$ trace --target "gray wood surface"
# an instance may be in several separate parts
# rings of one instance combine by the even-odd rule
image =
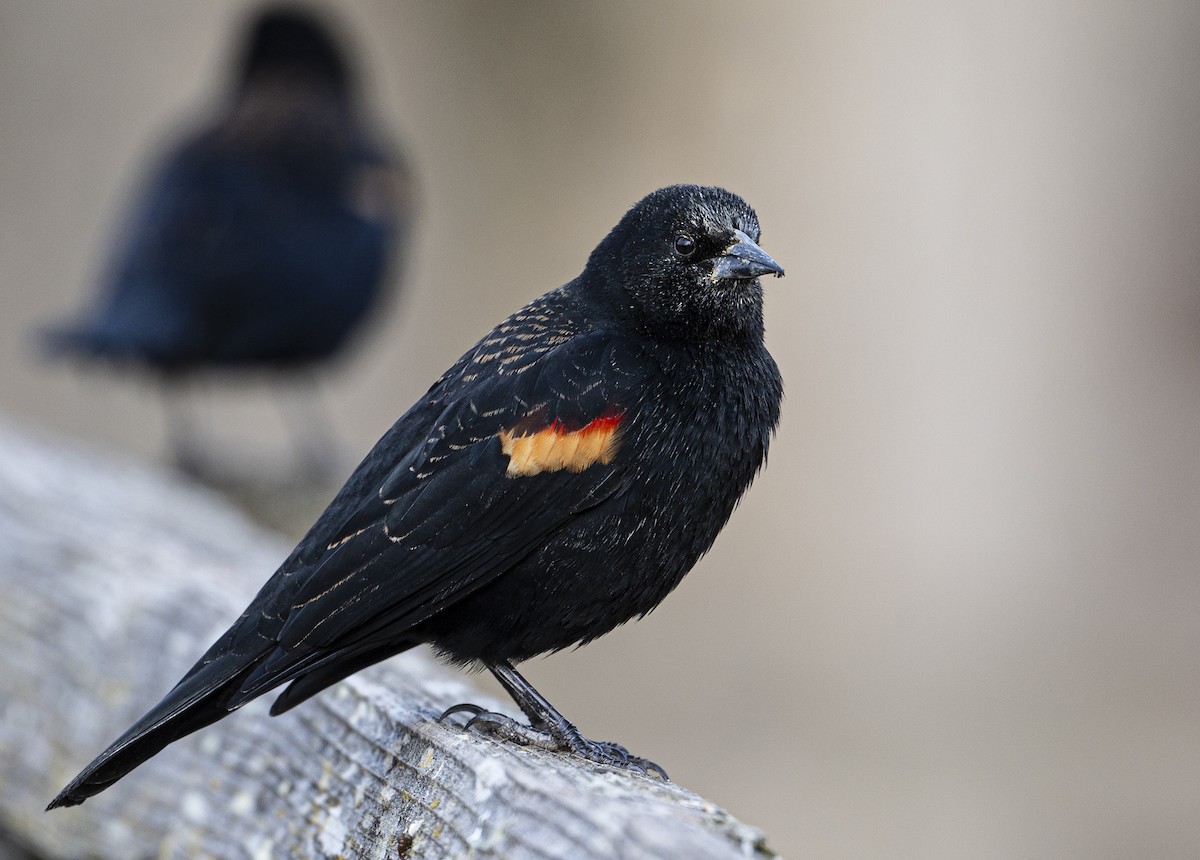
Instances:
[[[0,833],[46,858],[218,857],[227,858],[327,857],[706,858],[770,856],[762,834],[681,786],[597,767],[568,757],[508,746],[434,721],[440,710],[458,701],[474,701],[513,713],[510,704],[491,702],[423,653],[407,654],[361,673],[280,718],[268,718],[264,699],[170,748],[82,807],[43,813],[43,806],[68,779],[167,690],[238,613],[289,548],[253,525],[216,495],[100,451],[48,439],[0,422]]]

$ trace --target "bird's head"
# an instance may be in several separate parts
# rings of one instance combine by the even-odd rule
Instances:
[[[783,275],[783,269],[757,245],[761,232],[755,211],[740,197],[721,188],[678,184],[653,192],[635,205],[592,253],[585,270],[585,280],[596,285],[621,316],[631,318],[640,329],[656,338],[693,341],[752,339],[763,337],[761,274]]]
[[[239,89],[244,89],[258,82],[282,79],[294,83],[300,81],[324,86],[341,96],[347,95],[353,88],[352,74],[347,57],[339,45],[331,24],[316,13],[301,6],[284,4],[267,8],[258,13],[250,28],[243,51],[239,74]]]

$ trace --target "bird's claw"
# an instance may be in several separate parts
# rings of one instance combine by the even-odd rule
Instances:
[[[489,711],[481,711],[467,721],[464,728],[492,737],[503,739],[524,746],[530,746],[551,751],[558,751],[562,749],[556,737],[551,732],[531,727],[503,714]]]
[[[480,706],[470,703],[461,703],[446,709],[437,719],[437,723],[445,722],[447,718],[455,714],[465,712],[477,716],[485,712],[485,709]]]
[[[646,774],[655,774],[665,781],[670,781],[668,776],[664,769],[653,761],[632,754],[623,746],[614,742],[596,741],[581,737],[580,740],[596,749],[602,755],[619,762],[618,766]]]
[[[506,715],[487,710],[477,705],[463,703],[449,708],[439,717],[440,722],[452,714],[465,712],[473,714],[463,727],[483,735],[552,752],[568,752],[591,762],[647,775],[656,775],[665,781],[670,779],[663,768],[648,759],[633,755],[623,746],[614,742],[594,741],[582,736],[572,724],[568,723],[562,731],[557,731],[550,723],[540,727],[528,726]]]

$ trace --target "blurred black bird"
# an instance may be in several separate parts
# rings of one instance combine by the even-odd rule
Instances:
[[[277,7],[261,12],[252,25],[229,102],[218,118],[171,153],[137,201],[100,300],[80,321],[47,332],[48,351],[139,364],[160,371],[169,385],[196,369],[240,367],[295,369],[313,365],[339,352],[375,307],[388,274],[390,253],[400,245],[407,222],[408,172],[377,143],[358,116],[353,73],[328,28],[314,14],[299,8]],[[186,447],[189,441],[183,432],[175,441]]]
[[[240,617],[163,700],[77,776],[49,806],[80,804],[174,741],[287,682],[271,711],[280,714],[355,671],[424,642],[452,663],[482,665],[493,673],[529,718],[530,726],[468,704],[449,709],[474,714],[468,725],[500,737],[643,771],[662,769],[612,743],[589,741],[516,672],[511,663],[591,640],[655,607],[709,548],[762,463],[778,418],[783,387],[776,365],[764,346],[761,275],[784,273],[760,248],[757,215],[741,198],[720,188],[683,185],[658,190],[635,205],[592,253],[581,276],[518,310],[475,345],[382,437],[301,542]]]

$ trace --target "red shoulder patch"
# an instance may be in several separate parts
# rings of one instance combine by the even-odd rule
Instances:
[[[623,412],[611,411],[577,429],[569,429],[557,420],[538,430],[527,429],[520,424],[511,429],[502,430],[499,434],[503,452],[510,458],[506,473],[510,477],[521,477],[562,470],[579,472],[595,464],[609,464],[614,457],[620,444],[620,429]]]

